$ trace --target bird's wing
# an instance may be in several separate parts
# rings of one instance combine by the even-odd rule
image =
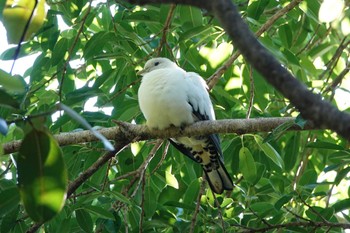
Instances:
[[[187,88],[188,88],[187,93],[188,102],[192,108],[192,113],[196,121],[215,120],[215,116],[212,104],[207,90],[207,86],[205,82],[202,77],[195,73],[191,72],[187,72],[186,76]],[[222,159],[222,153],[219,138],[217,134],[212,134],[203,138],[208,139],[209,145],[213,145],[215,149],[218,153],[220,155],[220,159]],[[197,161],[193,156],[189,148],[182,144],[178,143],[174,139],[170,139],[171,144],[175,146],[181,152],[186,155],[193,160],[197,162]]]

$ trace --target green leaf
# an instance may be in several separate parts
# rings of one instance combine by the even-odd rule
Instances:
[[[17,58],[19,59],[20,58],[25,57],[38,51],[36,47],[32,43],[26,42],[21,45],[21,49]],[[5,50],[0,56],[0,59],[3,60],[12,60],[14,59],[14,55],[17,49],[17,46]]]
[[[341,146],[334,143],[326,142],[318,140],[319,141],[309,143],[308,142],[307,147],[312,148],[326,149],[333,150],[343,150],[345,149]]]
[[[300,59],[292,52],[288,49],[286,48],[282,48],[281,51],[283,53],[289,64],[293,64],[300,67]]]
[[[211,34],[212,30],[212,28],[207,26],[197,26],[199,27],[194,27],[189,29],[182,34],[181,34],[179,39],[179,43],[187,40],[192,39],[196,37],[207,36],[205,35]]]
[[[0,232],[11,232],[11,229],[13,229],[17,223],[17,219],[18,215],[20,209],[18,205],[15,206],[18,208],[14,209],[2,218],[0,229]],[[19,198],[19,195],[18,196]]]
[[[310,169],[305,172],[304,173],[301,178],[299,182],[298,183],[299,186],[302,186],[307,189],[313,189],[315,186],[317,182],[317,174],[315,170],[311,169]]]
[[[93,232],[93,223],[92,219],[90,215],[86,210],[82,209],[77,209],[75,211],[77,222],[81,229],[88,233]]]
[[[19,203],[20,199],[19,193],[17,187],[11,187],[0,191],[0,216],[2,216],[15,209]]]
[[[114,217],[113,214],[104,208],[100,206],[92,205],[87,205],[83,207],[85,208],[84,209],[92,214],[101,218],[108,219],[112,219],[113,221]]]
[[[120,193],[121,192],[110,191],[109,193],[113,195],[111,196],[117,200],[115,201],[119,201],[129,205],[133,205],[132,204],[129,199]]]
[[[168,185],[176,189],[180,188],[179,187],[178,181],[177,180],[175,176],[168,171],[166,171],[165,174],[166,181],[167,185]]]
[[[16,75],[12,76],[6,72],[0,69],[0,87],[4,89],[9,93],[22,94],[26,91],[27,87],[27,85],[25,81],[22,76]]]
[[[198,195],[198,193],[200,189],[200,184],[198,180],[199,179],[193,179],[183,196],[184,203],[193,203],[195,202]]]
[[[54,49],[52,53],[53,54],[51,60],[51,64],[52,66],[56,66],[58,64],[64,61],[64,57],[67,51],[68,45],[68,40],[65,38],[61,38],[57,43],[54,48]]]
[[[0,106],[1,106],[9,108],[19,109],[20,108],[20,104],[12,96],[6,92],[4,90],[0,89]]]
[[[285,194],[287,195],[283,195],[275,204],[274,207],[278,210],[280,209],[293,198],[293,195],[289,194]]]
[[[200,9],[196,7],[189,6],[185,6],[181,5],[179,8],[180,14],[180,18],[182,23],[188,23],[193,27],[201,26],[202,24],[202,14]]]
[[[153,218],[152,217],[156,211],[158,206],[158,199],[159,193],[154,192],[152,188],[151,187],[147,185],[145,188],[144,199],[144,208],[146,220],[147,219]]]
[[[3,10],[6,4],[6,2],[7,1],[3,0],[1,1],[0,2],[0,20],[2,20],[2,16]]]
[[[297,160],[299,154],[300,144],[300,133],[298,132],[289,139],[286,145],[285,150],[284,160],[285,170],[288,171],[292,170]]]
[[[266,216],[271,213],[271,212],[275,210],[273,205],[271,203],[267,202],[257,202],[259,203],[255,203],[250,206],[251,209],[262,218]]]
[[[278,166],[283,169],[284,167],[284,163],[279,153],[268,143],[263,143],[263,139],[258,135],[254,135],[254,138],[259,147],[264,153],[264,154],[268,157]]]
[[[278,31],[281,41],[286,48],[290,48],[292,44],[293,37],[292,30],[288,24],[285,24],[278,27]]]
[[[350,209],[350,198],[345,199],[341,200],[340,200],[332,205],[332,207],[335,211],[335,213],[336,213],[346,210]]]
[[[248,17],[258,20],[262,14],[267,5],[268,5],[269,1],[270,0],[256,0],[258,1],[254,1],[249,5],[248,10]]]
[[[324,208],[317,206],[313,206],[311,211],[311,208],[305,211],[305,213],[311,220],[316,221],[323,221],[323,219],[328,220],[330,220],[334,214],[334,208],[330,207],[326,208]],[[317,212],[318,214],[314,213]]]
[[[60,148],[54,138],[46,132],[33,129],[24,137],[17,160],[18,172],[18,183],[21,199],[28,214],[35,222],[44,222],[55,216],[62,208],[64,204],[67,188],[67,173]]]
[[[350,167],[347,167],[343,169],[338,172],[337,171],[337,175],[334,181],[337,186],[346,176],[347,176],[350,171]]]
[[[257,171],[256,167],[255,162],[251,153],[248,148],[244,147],[242,147],[239,152],[239,166],[240,170],[243,175],[244,179],[246,179],[249,183],[254,184],[255,180],[256,182],[257,175]]]
[[[92,58],[92,57],[102,53],[104,48],[108,42],[112,41],[116,39],[113,32],[107,32],[103,31],[105,32],[101,32],[94,34],[86,44],[84,51],[84,58],[87,59]]]
[[[269,142],[273,140],[275,140],[282,136],[282,135],[286,133],[287,130],[291,127],[295,125],[295,123],[292,119],[291,121],[287,121],[273,129],[271,133],[264,139],[263,143]]]

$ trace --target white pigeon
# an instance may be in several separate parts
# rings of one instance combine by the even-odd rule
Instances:
[[[144,69],[136,73],[143,76],[141,84],[138,93],[139,104],[142,112],[146,119],[148,128],[161,130],[171,126],[182,127],[189,125],[197,121],[210,120],[215,120],[215,116],[212,104],[207,90],[207,86],[204,80],[198,74],[191,72],[187,72],[168,59],[159,57],[151,59],[145,63]],[[201,164],[206,175],[206,177],[213,192],[220,194],[225,190],[233,190],[233,183],[223,163],[223,156],[221,151],[219,138],[217,134],[210,135],[195,137],[182,137],[169,139],[172,144],[180,151],[196,162]]]

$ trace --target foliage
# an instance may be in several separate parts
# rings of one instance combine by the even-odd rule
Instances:
[[[53,211],[58,214],[43,225],[46,232],[136,232],[140,229],[144,232],[232,232],[259,229],[266,231],[281,228],[290,232],[337,232],[350,227],[347,213],[350,203],[349,185],[349,143],[326,130],[293,132],[283,126],[269,134],[263,132],[257,135],[221,135],[226,167],[237,185],[232,192],[214,197],[207,185],[203,190],[201,167],[166,143],[134,142],[101,167],[68,197],[62,210],[56,205],[50,214],[40,209],[33,214],[23,209],[28,205],[36,205],[25,198],[41,198],[33,184],[26,182],[26,190],[22,188],[21,174],[43,181],[52,180],[52,186],[57,185],[58,196],[53,195],[52,203],[62,196],[65,175],[71,183],[105,154],[102,143],[90,143],[66,146],[59,150],[51,134],[80,130],[81,125],[62,112],[58,112],[56,103],[60,102],[77,112],[94,127],[114,127],[113,119],[141,124],[145,122],[138,106],[137,95],[140,79],[136,74],[148,58],[156,56],[170,57],[186,70],[196,72],[207,79],[216,71],[236,52],[229,38],[212,15],[197,8],[186,6],[159,5],[135,6],[123,1],[48,1],[49,7],[45,24],[32,40],[22,42],[19,57],[38,54],[32,67],[27,67],[23,77],[0,70],[0,131],[6,136],[0,136],[1,144],[22,138],[26,142],[18,154],[0,155],[0,232],[21,232],[30,230],[34,220],[49,220]],[[344,5],[340,16],[329,21],[319,18],[322,1],[303,1],[278,19],[258,38],[290,71],[311,89],[336,105],[340,105],[341,93],[348,95],[345,78],[349,67],[349,25],[350,5]],[[250,111],[250,118],[297,116],[296,110],[239,56],[225,72],[210,92],[218,119],[245,118]],[[256,31],[279,10],[291,1],[237,1],[240,11],[252,30]],[[16,48],[12,47],[0,55],[0,59],[12,61]],[[52,170],[42,167],[47,156],[55,157]],[[66,26],[59,25],[58,18],[62,19]],[[35,139],[39,134],[44,140]],[[50,191],[44,189],[42,195]]]

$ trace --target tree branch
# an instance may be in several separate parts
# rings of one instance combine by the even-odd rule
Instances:
[[[182,136],[195,136],[216,133],[222,133],[227,134],[231,133],[242,134],[261,132],[268,132],[282,124],[291,121],[295,121],[295,118],[289,117],[282,118],[266,118],[244,119],[233,119],[210,121],[205,121],[197,122],[183,129],[173,127],[165,130],[149,130],[146,125],[137,125],[124,122],[117,122],[118,126],[97,130],[109,140],[114,140],[117,142],[121,140],[127,140],[129,144],[130,142],[154,139],[164,139]],[[79,131],[80,132],[62,133],[54,136],[60,146],[64,146],[85,143],[99,141],[89,130]],[[18,151],[21,144],[21,139],[3,144],[4,154],[12,153]],[[303,128],[306,129],[314,129],[310,123]],[[301,130],[299,126],[295,125],[291,130]]]
[[[229,0],[215,0],[217,1],[207,0],[200,1],[194,0],[128,0],[132,3],[142,4],[151,3],[167,3],[186,4],[206,9],[214,14],[233,41],[233,42],[247,60],[257,71],[263,75],[265,79],[286,97],[290,100],[293,105],[299,110],[304,119],[312,121],[315,126],[318,127],[331,129],[350,141],[350,115],[337,109],[328,102],[323,100],[321,96],[313,93],[303,84],[299,81],[282,66],[267,49],[263,47],[261,43],[256,39],[254,34],[249,29],[248,25],[244,22],[234,4]]]
[[[259,29],[255,34],[257,38],[258,37],[259,37],[273,25],[278,19],[282,17],[290,11],[299,4],[302,0],[293,0],[287,5],[283,8],[278,11],[267,20]],[[233,63],[241,54],[239,51],[236,51],[220,68],[216,70],[214,74],[213,74],[208,78],[207,82],[209,89],[211,89],[215,86],[219,79]]]
[[[248,233],[267,232],[268,232],[275,229],[284,229],[294,227],[299,227],[318,228],[325,228],[323,227],[331,228],[335,228],[350,229],[350,224],[344,223],[323,222],[302,222],[298,221],[300,222],[293,222],[282,224],[273,225],[266,227],[263,228],[247,229],[240,232]],[[238,227],[243,228],[247,228],[246,227],[238,225],[237,226]]]

